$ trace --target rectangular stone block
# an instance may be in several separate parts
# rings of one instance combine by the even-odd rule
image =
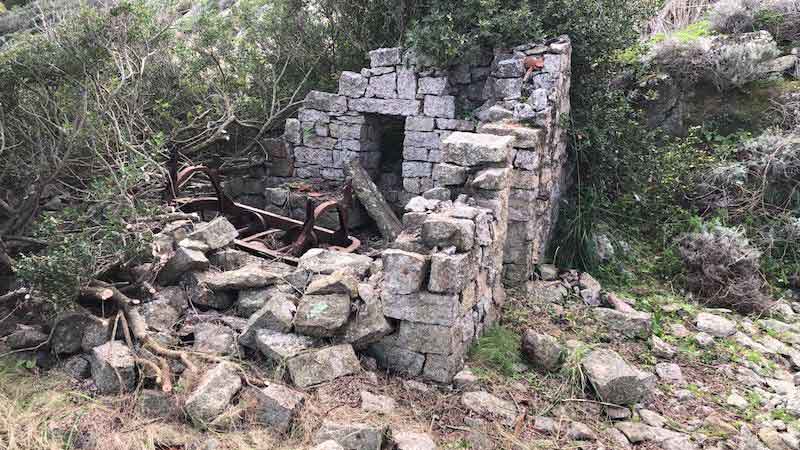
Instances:
[[[441,148],[442,152],[442,161],[468,167],[491,163],[503,163],[509,160],[513,138],[508,136],[499,136],[488,134],[454,132],[448,138],[444,140]]]
[[[397,94],[399,98],[406,99],[416,99],[417,83],[417,79],[413,70],[406,68],[401,68],[397,70]]]
[[[466,131],[470,132],[475,131],[476,126],[474,122],[470,120],[448,119],[436,119],[436,124],[437,128],[445,130]]]
[[[346,97],[335,94],[318,91],[311,91],[306,95],[304,107],[317,110],[341,113],[345,112],[347,109],[347,102]]]
[[[389,99],[397,98],[397,74],[393,72],[384,75],[374,76],[369,79],[369,84],[366,91],[366,97],[370,98],[375,97]]]
[[[303,108],[298,111],[298,119],[302,122],[309,122],[314,124],[319,123],[330,123],[330,116],[326,113],[322,111],[317,110],[308,108]]]
[[[455,118],[455,97],[451,96],[440,96],[426,95],[424,101],[424,112],[426,116],[445,118]]]
[[[299,163],[304,163],[329,167],[333,164],[332,150],[318,148],[300,147],[296,147],[294,151],[295,153],[295,160]]]
[[[358,124],[352,124],[337,122],[332,122],[329,126],[330,137],[344,139],[359,140],[363,138],[364,134],[364,125]]]
[[[464,290],[468,283],[474,280],[477,270],[478,264],[473,252],[463,253],[459,253],[451,255],[440,252],[431,255],[431,267],[428,288],[431,292],[457,294]]]
[[[384,314],[388,317],[396,319],[447,326],[454,324],[458,315],[460,303],[458,295],[445,295],[426,292],[420,292],[409,294],[395,294],[383,291],[382,296],[384,308]]]
[[[407,294],[418,292],[427,276],[428,268],[428,260],[425,256],[415,253],[407,252],[399,250],[390,249],[383,252],[382,257],[384,269],[383,288],[386,292],[398,294]]]
[[[405,321],[400,324],[397,340],[398,346],[415,352],[445,355],[452,353],[454,346],[454,342],[460,342],[460,333],[456,335],[459,330],[455,327],[435,325]]]
[[[537,172],[522,170],[512,170],[512,180],[511,185],[512,189],[537,190],[539,185],[539,177]]]
[[[447,93],[447,86],[448,82],[446,77],[421,77],[418,82],[418,94],[423,95],[432,95],[439,96]]]
[[[430,177],[432,169],[432,164],[428,162],[408,161],[402,162],[402,173],[403,177]]]
[[[406,131],[433,131],[435,124],[435,119],[430,117],[418,116],[410,116],[406,118],[405,127]]]
[[[356,98],[364,96],[368,82],[367,78],[363,77],[360,73],[346,71],[341,74],[339,81],[339,94],[344,96]]]
[[[401,63],[401,48],[380,48],[369,52],[370,62],[372,68],[381,67],[394,66]]]
[[[406,161],[427,161],[429,152],[427,148],[411,147],[406,146],[403,150],[403,159]]]
[[[410,193],[415,194],[421,194],[429,189],[433,188],[433,182],[431,178],[427,177],[423,177],[419,178],[403,178],[403,186],[404,190]]]
[[[542,129],[523,126],[515,124],[493,122],[481,125],[478,129],[478,133],[492,134],[502,136],[514,136],[514,141],[512,145],[516,148],[520,148],[544,151],[544,143],[545,131]]]
[[[418,115],[420,111],[420,101],[416,100],[392,99],[351,99],[348,103],[351,109],[358,112],[382,114],[389,115],[402,115],[407,116]]]
[[[440,147],[440,138],[438,134],[433,132],[407,131],[405,135],[404,146],[428,148],[428,149]]]
[[[284,131],[284,138],[289,142],[293,144],[301,144],[302,134],[301,125],[299,120],[295,118],[291,118],[286,120]]]
[[[467,176],[467,169],[464,167],[455,165],[440,163],[441,164],[436,164],[432,172],[433,180],[437,186],[461,186],[466,182]]]
[[[334,138],[327,137],[314,134],[306,134],[303,138],[303,142],[304,146],[308,147],[324,149],[333,149],[336,143],[336,139]]]
[[[367,352],[377,360],[380,366],[385,368],[393,372],[399,373],[410,377],[414,377],[421,374],[425,361],[425,355],[397,346],[397,335],[392,335],[384,338],[380,341],[369,346]]]

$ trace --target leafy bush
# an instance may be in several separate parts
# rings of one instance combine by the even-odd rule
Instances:
[[[713,307],[731,308],[744,313],[759,312],[766,310],[771,306],[771,300],[762,292],[763,280],[759,269],[761,253],[749,243],[740,230],[716,225],[704,226],[700,231],[684,235],[679,242],[679,251],[687,270],[687,281],[689,289],[698,294],[705,303]]]
[[[756,13],[755,24],[756,29],[761,29],[769,31],[778,42],[795,42],[800,41],[800,0],[772,0],[774,1],[764,2],[762,8]]]

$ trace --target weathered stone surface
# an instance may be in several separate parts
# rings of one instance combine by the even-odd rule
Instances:
[[[236,303],[236,315],[247,319],[264,306],[269,299],[274,295],[281,295],[276,286],[271,286],[263,288],[246,289],[239,291]]]
[[[209,423],[222,413],[226,409],[234,395],[241,389],[242,384],[241,379],[235,367],[227,363],[219,363],[204,374],[197,386],[186,400],[185,411],[194,422],[201,426]]]
[[[585,374],[597,393],[598,397],[604,401],[620,405],[632,405],[643,399],[649,393],[648,378],[646,374],[631,366],[614,351],[606,349],[597,349],[588,353],[581,362]]]
[[[137,375],[134,357],[129,348],[124,344],[118,341],[110,341],[93,349],[91,355],[91,372],[99,393],[104,394],[118,394],[132,391],[136,385]]]
[[[522,77],[525,73],[525,68],[523,63],[523,59],[519,58],[510,59],[499,61],[492,73],[493,76],[500,78],[517,78]]]
[[[305,295],[318,295],[341,294],[346,295],[351,298],[357,296],[358,290],[358,280],[349,270],[339,270],[329,275],[314,277],[305,290]]]
[[[600,295],[602,288],[599,282],[592,277],[589,273],[583,272],[580,276],[579,280],[580,294],[586,304],[596,306],[600,304]]]
[[[202,251],[189,248],[179,247],[158,274],[157,282],[162,285],[167,285],[175,283],[186,271],[202,271],[207,269],[210,263]]]
[[[94,319],[88,313],[76,312],[64,314],[57,319],[55,323],[51,338],[51,351],[55,354],[74,354],[81,350],[81,346],[84,332],[86,328]]]
[[[169,302],[164,299],[159,299],[144,304],[139,308],[139,312],[148,327],[157,331],[167,331],[172,329],[179,319],[182,313]]]
[[[300,335],[277,332],[265,329],[256,331],[255,340],[256,347],[269,359],[276,362],[282,362],[316,346],[317,344],[316,340],[311,337]]]
[[[302,137],[301,132],[302,128],[299,120],[295,118],[290,118],[286,120],[284,130],[284,138],[289,142],[293,144],[300,144]]]
[[[677,351],[674,346],[669,344],[657,336],[653,335],[650,341],[650,346],[652,351],[655,356],[661,358],[670,359],[674,357]]]
[[[448,81],[446,77],[421,77],[418,82],[418,94],[423,95],[432,95],[437,96],[446,94],[447,90],[447,83]]]
[[[501,399],[487,392],[478,391],[462,393],[461,404],[468,409],[476,414],[481,415],[499,418],[504,424],[508,425],[512,424],[517,417],[518,411],[513,402]]]
[[[442,150],[442,161],[468,167],[490,163],[502,163],[508,160],[513,138],[508,136],[498,136],[486,134],[454,132],[443,141]]]
[[[144,417],[169,419],[170,418],[178,417],[181,413],[180,409],[172,396],[159,390],[151,389],[142,389],[139,393],[136,399],[135,410]]]
[[[421,105],[419,100],[393,99],[385,99],[365,98],[363,99],[350,99],[349,104],[350,108],[354,111],[366,113],[372,113],[388,115],[398,115],[411,116],[419,114]]]
[[[395,66],[401,63],[401,49],[396,47],[394,48],[380,48],[369,52],[371,68]]]
[[[189,299],[192,304],[203,307],[207,307],[222,310],[229,308],[234,303],[234,294],[229,291],[214,291],[207,285],[206,280],[213,274],[209,271],[204,272],[190,272],[184,275],[183,282],[189,295]]]
[[[445,293],[456,294],[465,289],[468,283],[474,280],[477,273],[478,265],[473,253],[460,253],[452,255],[441,252],[431,255],[431,267],[428,287],[429,291],[436,293]]]
[[[698,313],[696,320],[696,325],[699,330],[716,337],[725,337],[732,336],[736,331],[736,323],[723,317],[707,313]]]
[[[368,349],[368,353],[375,358],[381,366],[391,371],[411,377],[417,376],[421,374],[425,363],[425,356],[419,353],[403,348],[398,345],[396,335],[390,335],[377,342],[370,345]]]
[[[295,419],[301,411],[305,402],[305,395],[301,393],[282,385],[272,383],[263,389],[249,388],[243,396],[250,401],[249,412],[254,422],[264,425],[279,433],[285,433],[289,431]]]
[[[35,347],[47,341],[49,335],[43,332],[41,328],[35,327],[22,326],[6,337],[6,343],[10,349],[14,350],[27,349]]]
[[[406,320],[437,325],[452,325],[458,316],[460,304],[457,295],[447,294],[436,294],[429,292],[421,292],[410,294],[394,294],[384,291],[381,295],[385,315],[394,319]]]
[[[405,127],[406,131],[413,131],[430,132],[434,130],[435,123],[434,119],[430,117],[420,116],[410,116],[406,118]]]
[[[676,364],[672,363],[667,363],[663,362],[659,363],[655,366],[656,373],[661,380],[670,383],[681,385],[685,383],[685,379],[684,378],[680,367]]]
[[[413,99],[416,97],[417,85],[417,78],[413,70],[406,68],[397,68],[397,96],[402,99]]]
[[[364,77],[359,73],[354,72],[344,71],[341,75],[339,81],[339,95],[356,98],[364,96],[368,83],[368,79]]]
[[[258,288],[274,284],[279,277],[279,275],[257,264],[251,264],[235,270],[223,272],[206,272],[203,282],[208,288],[214,291],[236,290]]]
[[[478,377],[469,369],[465,368],[457,373],[453,378],[453,385],[456,389],[463,390],[467,390],[473,388],[478,385],[479,381]]]
[[[354,374],[360,372],[360,364],[351,345],[345,344],[305,352],[291,358],[287,362],[287,367],[292,380],[297,386],[305,388],[333,380],[343,376]]]
[[[328,440],[326,441],[321,443],[312,448],[312,450],[344,450],[344,447],[343,447],[333,440]]]
[[[593,309],[596,319],[608,330],[631,338],[636,337],[645,338],[651,335],[651,330],[652,324],[651,315],[647,313],[636,311],[628,313],[613,309],[597,307]]]
[[[315,91],[310,91],[305,98],[304,108],[339,113],[344,113],[347,109],[347,101],[346,97],[330,93]]]
[[[344,337],[345,342],[352,344],[357,349],[361,349],[370,343],[375,342],[392,332],[392,327],[386,319],[383,305],[375,289],[371,284],[361,283],[358,287],[358,295],[360,299],[355,301],[356,309],[355,315],[347,324],[345,328]]]
[[[70,357],[64,361],[61,368],[64,373],[75,379],[85,379],[91,377],[91,366],[90,357],[83,354],[79,354]]]
[[[456,110],[455,105],[455,97],[451,96],[438,96],[426,95],[424,99],[424,113],[426,116],[442,118],[454,118]]]
[[[360,391],[361,403],[361,409],[367,412],[382,414],[391,414],[396,408],[396,401],[391,397],[373,394],[367,391]]]
[[[351,301],[350,296],[345,294],[311,295],[302,296],[294,318],[294,325],[296,332],[310,336],[323,337],[330,337],[339,333],[349,318]]]
[[[238,353],[238,346],[235,332],[229,327],[212,323],[200,323],[194,327],[194,339],[193,350],[198,352],[225,355],[234,355]]]
[[[652,427],[643,423],[626,421],[627,422],[619,422],[615,425],[628,439],[633,444],[648,442],[662,443],[669,439],[680,438],[684,436],[681,433],[661,428]]]
[[[560,366],[563,352],[563,348],[554,337],[544,334],[539,334],[528,328],[525,332],[522,339],[522,351],[529,361],[539,368],[549,371],[556,371]]]
[[[293,297],[287,296],[274,296],[260,309],[249,318],[246,325],[239,338],[239,343],[247,347],[252,348],[256,347],[255,337],[257,332],[261,330],[267,330],[282,333],[287,333],[291,330],[296,311],[296,307],[292,301]]]
[[[585,424],[580,422],[576,422],[572,421],[567,428],[567,433],[566,434],[569,439],[576,441],[593,441],[597,439],[594,431]]]
[[[448,164],[436,164],[432,171],[432,176],[435,183],[441,186],[460,186],[466,183],[467,177],[467,169],[464,167]]]
[[[392,439],[394,442],[397,450],[435,450],[438,448],[430,435],[424,433],[404,432],[392,432]]]
[[[107,319],[103,319],[96,317],[92,317],[87,323],[81,340],[81,350],[85,352],[91,352],[93,348],[106,343],[111,338],[112,325],[111,321]]]
[[[209,222],[197,226],[194,231],[188,234],[184,239],[179,242],[179,246],[185,248],[205,252],[218,249],[229,245],[239,235],[236,229],[225,217],[218,217]]]
[[[471,183],[472,187],[476,189],[480,189],[492,191],[497,191],[507,188],[510,177],[510,170],[507,168],[487,168],[477,173]]]
[[[421,353],[428,353],[448,355],[452,353],[454,349],[454,344],[460,342],[454,339],[456,328],[436,325],[405,321],[400,324],[397,341],[400,346],[409,350]]]
[[[319,443],[331,440],[335,441],[346,450],[362,450],[373,449],[377,450],[382,448],[385,435],[387,431],[385,427],[379,427],[358,423],[338,423],[326,419],[323,424],[314,437],[314,441]]]
[[[364,255],[345,253],[324,249],[316,248],[308,251],[301,257],[298,264],[298,268],[311,273],[326,274],[331,274],[336,271],[342,269],[348,270],[357,276],[362,277],[366,276],[372,262],[372,258]]]
[[[418,292],[427,276],[428,268],[428,258],[420,254],[392,249],[382,252],[382,259],[384,268],[383,287],[384,291],[394,294],[407,294]]]
[[[521,97],[522,79],[518,78],[496,78],[493,85],[495,98],[510,100],[518,99]]]
[[[451,246],[455,246],[458,251],[465,251],[469,250],[473,247],[475,240],[475,225],[473,221],[465,219],[458,219],[439,214],[431,214],[424,222],[422,228],[422,238],[424,243],[430,247],[438,247],[445,248]]]
[[[366,97],[374,97],[390,99],[397,98],[396,85],[396,80],[397,78],[396,73],[392,72],[384,75],[372,76],[369,80],[369,84],[366,93]]]

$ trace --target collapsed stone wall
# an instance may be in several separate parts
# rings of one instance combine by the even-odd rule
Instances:
[[[401,209],[412,198],[436,187],[450,187],[464,184],[463,173],[442,159],[442,143],[454,132],[474,132],[513,137],[512,165],[508,232],[503,262],[506,282],[521,285],[530,278],[536,263],[540,262],[551,235],[565,183],[566,138],[562,123],[569,112],[571,45],[568,38],[561,37],[545,43],[531,44],[466,57],[464,63],[445,69],[436,68],[413,52],[397,48],[380,49],[370,52],[370,67],[357,72],[342,72],[337,93],[310,91],[296,117],[287,120],[284,135],[265,144],[269,160],[263,167],[250,167],[239,180],[228,182],[226,189],[249,205],[284,213],[302,220],[304,213],[300,200],[291,203],[292,193],[287,184],[299,181],[318,186],[341,184],[345,179],[343,164],[355,158],[368,170],[389,202]]]

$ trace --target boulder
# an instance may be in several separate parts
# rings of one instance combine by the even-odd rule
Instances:
[[[233,242],[238,235],[236,228],[225,218],[220,216],[207,223],[198,225],[193,232],[189,233],[186,237],[179,242],[179,246],[185,248],[205,252],[218,249],[226,246]]]
[[[373,449],[377,450],[382,448],[384,439],[387,429],[383,426],[375,426],[359,423],[339,423],[326,419],[315,435],[314,441],[319,443],[331,440],[335,441],[346,450],[362,450]]]
[[[723,317],[708,313],[698,313],[696,320],[696,325],[698,330],[707,333],[712,336],[717,337],[726,337],[734,335],[736,332],[736,323]]]
[[[535,333],[532,329],[526,330],[522,338],[522,351],[529,361],[538,367],[547,371],[556,371],[560,366],[563,352],[563,348],[554,337],[544,334]]]
[[[162,298],[151,301],[144,304],[137,309],[149,328],[158,331],[170,331],[179,319],[181,315],[181,311],[174,307],[168,300]]]
[[[208,272],[204,280],[205,285],[210,289],[214,291],[225,291],[258,288],[274,284],[274,283],[280,276],[272,271],[265,268],[259,264],[251,264],[235,270],[223,272]]]
[[[358,295],[358,279],[350,272],[346,270],[339,270],[329,275],[325,275],[313,278],[306,288],[305,295],[319,295],[342,294],[346,295],[352,298]]]
[[[511,425],[516,419],[518,415],[518,410],[513,402],[501,399],[487,392],[478,391],[462,393],[461,400],[461,404],[474,413],[484,416],[496,417],[502,421],[505,425]]]
[[[595,349],[588,353],[581,362],[584,372],[599,398],[603,401],[620,405],[632,405],[642,400],[649,392],[650,377],[636,368],[631,366],[616,352],[606,349]]]
[[[368,345],[379,340],[393,331],[393,328],[384,315],[383,305],[374,288],[371,284],[361,283],[358,287],[359,299],[353,302],[356,311],[354,317],[346,324],[344,332],[344,341],[351,344],[357,349],[363,349]]]
[[[287,333],[291,330],[296,310],[296,308],[290,296],[274,296],[260,309],[249,318],[246,325],[239,338],[239,343],[249,348],[256,348],[255,335],[260,330],[267,330],[282,333]]]
[[[126,345],[118,341],[110,341],[93,349],[91,353],[91,372],[99,393],[104,394],[117,394],[132,391],[136,385],[137,375],[134,356]]]
[[[395,400],[391,397],[373,394],[367,391],[361,391],[360,395],[361,399],[361,409],[367,412],[381,414],[391,414],[397,407]]]
[[[6,337],[6,343],[11,350],[17,350],[34,348],[47,341],[48,337],[48,334],[44,333],[40,327],[33,327],[22,325],[17,327],[18,329]]]
[[[227,356],[237,354],[239,349],[236,338],[236,333],[229,327],[209,322],[198,323],[194,328],[194,339],[193,350],[197,352],[222,355]]]
[[[81,351],[82,340],[84,332],[87,326],[95,320],[90,314],[82,312],[74,312],[64,314],[57,319],[53,328],[50,342],[51,350],[54,354],[73,354]]]
[[[234,395],[241,389],[242,384],[241,379],[235,367],[225,362],[216,365],[205,373],[196,387],[186,400],[185,405],[186,412],[196,425],[207,425],[225,411]]]
[[[163,286],[174,284],[185,272],[192,271],[204,271],[209,267],[210,263],[203,251],[189,248],[179,247],[159,272],[157,278],[157,283]]]
[[[304,295],[300,300],[294,320],[295,331],[302,334],[318,337],[332,337],[339,333],[349,318],[351,301],[350,296],[342,294],[331,294],[329,295]]]
[[[604,308],[598,307],[593,310],[596,318],[605,328],[614,333],[632,338],[636,337],[645,338],[651,335],[652,320],[650,314],[638,311],[626,312],[614,309]]]
[[[212,272],[206,271],[204,272],[189,272],[184,275],[182,282],[186,288],[190,302],[197,306],[223,310],[230,308],[234,301],[234,293],[226,291],[214,291],[206,283],[207,279],[212,276]]]
[[[425,433],[406,432],[402,431],[392,433],[392,438],[397,450],[437,450],[437,447],[432,437]]]
[[[164,419],[175,418],[179,416],[181,412],[175,401],[173,396],[160,390],[150,389],[143,389],[138,394],[136,400],[135,410],[143,417]]]
[[[683,385],[685,382],[681,369],[677,364],[663,362],[656,364],[655,369],[657,375],[662,381],[674,384]]]
[[[295,419],[301,411],[305,402],[305,395],[287,387],[277,384],[271,384],[263,389],[249,388],[242,397],[250,401],[249,412],[254,422],[264,425],[280,433],[285,433],[289,431]]]
[[[362,255],[340,252],[324,249],[316,248],[310,250],[300,257],[297,268],[313,274],[331,274],[336,271],[342,269],[346,270],[358,277],[362,278],[366,276],[372,263],[372,258]]]
[[[384,270],[383,285],[383,289],[387,292],[397,294],[409,294],[417,292],[420,290],[427,276],[428,268],[428,260],[425,256],[415,253],[392,249],[388,249],[383,252],[382,257]]]
[[[256,347],[269,359],[276,363],[280,363],[316,346],[317,344],[316,340],[310,337],[294,334],[281,333],[265,329],[256,331],[255,340]]]
[[[361,370],[360,363],[351,345],[345,344],[320,349],[310,350],[290,358],[287,362],[287,368],[292,380],[297,386],[305,388],[337,379],[343,376],[355,374]]]

